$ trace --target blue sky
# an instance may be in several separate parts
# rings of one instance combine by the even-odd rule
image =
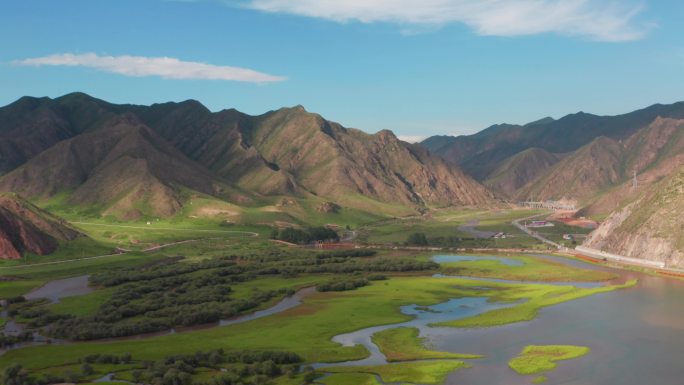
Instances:
[[[64,0],[3,0],[0,15],[0,104],[5,105],[24,95],[53,97],[79,90],[112,102],[148,104],[158,102],[197,99],[213,110],[233,107],[251,114],[299,104],[332,120],[370,132],[388,128],[405,137],[471,133],[499,122],[524,123],[549,115],[556,118],[579,110],[600,114],[623,113],[655,103],[669,103],[684,99],[684,3],[672,0],[419,0]]]

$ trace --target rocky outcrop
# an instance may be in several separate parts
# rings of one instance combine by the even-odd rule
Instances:
[[[636,172],[640,191],[670,174],[678,167],[684,163],[684,120],[664,118],[659,117],[623,141],[618,141],[605,137],[600,137],[563,158],[540,177],[517,191],[515,197],[519,200],[575,199],[585,205],[594,205],[589,213],[596,214],[602,211],[606,214],[636,198],[631,188],[634,175]]]
[[[684,268],[684,216],[681,211],[684,206],[684,165],[666,179],[654,185],[642,194],[640,198],[610,215],[584,242],[584,246],[628,257],[664,262],[666,266]]]
[[[341,208],[340,206],[333,202],[325,202],[321,204],[316,208],[317,213],[318,212],[323,213],[338,213]]]
[[[68,241],[73,240],[84,235],[64,221],[38,208],[13,194],[1,194],[0,199],[0,259],[17,259],[27,252],[40,255],[46,255],[56,251],[60,241]]]

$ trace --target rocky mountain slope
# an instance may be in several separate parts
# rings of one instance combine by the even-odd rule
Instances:
[[[114,114],[93,98],[81,98],[81,94],[71,94],[58,99],[24,97],[7,106],[0,108],[0,175],[10,171],[56,143],[92,129]]]
[[[557,156],[574,152],[601,137],[618,142],[625,140],[642,128],[647,126],[659,117],[677,119],[684,119],[684,101],[670,105],[655,105],[623,115],[613,116],[599,116],[581,112],[569,115],[557,120],[547,118],[524,125],[514,125],[506,124],[493,126],[473,135],[455,137],[443,136],[435,136],[427,139],[421,143],[435,153],[443,157],[450,162],[459,166],[467,173],[480,181],[494,179],[504,163],[513,163],[513,156],[531,148],[540,149]],[[538,165],[531,162],[519,163],[521,167],[511,169],[513,175],[539,174]],[[533,172],[526,171],[526,167],[533,167]],[[503,184],[505,189],[510,184]],[[503,191],[510,195],[510,191]]]
[[[669,119],[658,117],[650,124],[622,141],[601,136],[561,160],[541,176],[518,190],[515,195],[516,199],[544,200],[549,199],[574,199],[580,202],[601,205],[600,201],[613,200],[623,197],[627,198],[632,185],[633,175],[637,174],[638,184],[645,187],[667,175],[675,168],[684,164],[684,120]],[[609,204],[605,208],[614,209]]]
[[[140,122],[134,115],[124,114],[110,118],[103,126],[107,128],[84,133],[58,143],[0,179],[0,190],[17,192],[32,199],[46,199],[68,191],[67,203],[101,208],[104,215],[114,215],[124,219],[136,219],[144,214],[163,217],[175,214],[182,205],[183,191],[192,191],[215,196],[227,195],[228,189],[203,168],[187,158],[152,130]]]
[[[641,194],[638,199],[612,214],[584,242],[585,246],[617,254],[635,258],[641,258],[665,262],[667,266],[684,268],[684,217],[682,209],[684,205],[684,166],[680,166],[670,175],[653,185]]]
[[[0,197],[0,259],[18,259],[26,252],[42,255],[50,254],[55,251],[60,241],[69,241],[84,236],[66,222],[37,207],[13,194],[3,193]]]
[[[416,210],[429,206],[464,205],[488,205],[495,201],[494,196],[482,185],[422,147],[400,141],[388,130],[373,135],[347,128],[306,111],[303,107],[285,108],[257,116],[247,115],[233,109],[212,113],[196,101],[139,106],[111,104],[76,92],[59,98],[25,98],[0,109],[0,134],[0,163],[8,172],[0,178],[0,190],[19,192],[35,199],[46,199],[67,193],[69,204],[93,206],[103,213],[125,218],[136,218],[144,215],[167,216],[176,214],[184,205],[184,194],[198,194],[241,204],[257,204],[261,197],[291,197],[325,199],[350,208],[368,209],[377,203],[406,207]]]
[[[534,148],[530,148],[512,156],[501,163],[487,178],[484,182],[485,185],[511,199],[519,189],[538,178],[546,172],[562,158],[560,155],[551,153],[542,149]]]

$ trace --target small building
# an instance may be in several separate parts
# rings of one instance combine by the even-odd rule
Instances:
[[[551,222],[547,221],[532,221],[532,222],[526,225],[526,227],[530,228],[543,227],[552,227],[555,225]]]

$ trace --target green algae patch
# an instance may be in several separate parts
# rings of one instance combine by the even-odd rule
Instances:
[[[520,374],[527,375],[536,374],[549,371],[555,369],[557,365],[557,361],[574,359],[589,354],[590,348],[582,346],[564,345],[529,345],[524,348],[520,355],[509,361],[509,367]]]
[[[493,310],[468,318],[437,323],[430,326],[440,326],[470,328],[496,326],[519,322],[529,321],[535,318],[542,308],[593,295],[631,287],[637,285],[637,280],[632,280],[623,284],[617,285],[611,285],[593,288],[579,288],[572,286],[561,286],[529,284],[525,285],[502,286],[503,290],[499,290],[491,299],[498,302],[522,302],[519,304]]]
[[[386,357],[389,362],[411,361],[429,359],[467,359],[479,358],[483,357],[479,355],[454,353],[430,350],[425,347],[425,339],[419,336],[419,329],[415,328],[400,327],[400,328],[389,329],[376,333],[372,336],[372,340]]]
[[[397,383],[420,384],[430,385],[443,383],[448,375],[452,372],[456,370],[469,367],[469,365],[462,361],[452,360],[435,360],[431,361],[421,361],[405,362],[373,366],[349,366],[324,368],[320,371],[328,373],[362,373],[378,375],[384,383]]]
[[[444,262],[440,264],[445,274],[483,278],[490,278],[521,281],[556,282],[584,282],[605,281],[617,278],[615,273],[585,269],[568,265],[561,262],[529,256],[501,256],[504,258],[519,261],[520,265],[507,265],[498,260],[483,259],[479,260],[451,262]]]

